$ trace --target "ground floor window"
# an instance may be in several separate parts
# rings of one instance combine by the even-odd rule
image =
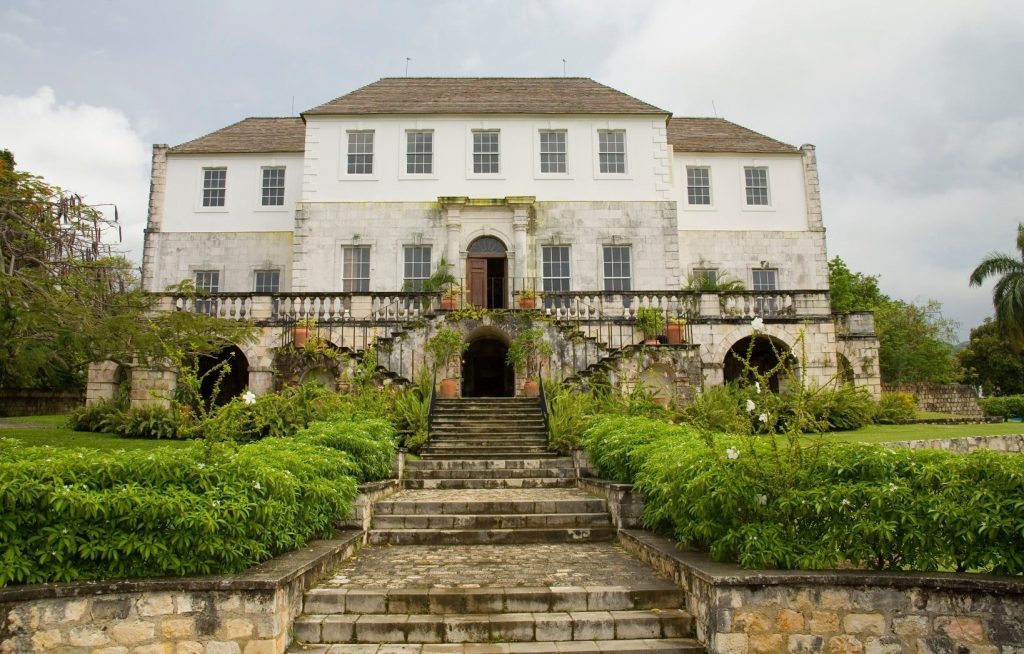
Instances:
[[[421,291],[423,287],[423,282],[430,277],[431,267],[431,246],[406,246],[404,250],[404,286],[407,291]]]
[[[369,292],[370,262],[370,248],[366,246],[347,246],[342,248],[342,292]]]
[[[631,255],[630,246],[603,246],[604,277],[604,290],[610,292],[631,291]]]
[[[280,270],[257,270],[255,273],[255,281],[254,292],[264,294],[272,294],[280,292]]]

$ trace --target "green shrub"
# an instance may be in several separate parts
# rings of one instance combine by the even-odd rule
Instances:
[[[219,440],[234,440],[238,442],[250,442],[269,437],[288,437],[314,421],[328,419],[335,416],[356,414],[353,401],[347,397],[328,390],[316,383],[308,383],[300,386],[287,388],[279,392],[266,394],[255,398],[250,405],[243,396],[236,397],[215,411],[195,427],[196,435]],[[367,406],[365,411],[374,411],[374,406]],[[362,408],[357,413],[364,414]]]
[[[394,400],[393,421],[401,437],[402,445],[410,451],[418,452],[420,448],[428,440],[430,400],[433,382],[426,368],[423,368],[415,384],[396,393]]]
[[[103,451],[24,447],[19,441],[0,439],[0,503],[4,508],[0,529],[0,585],[129,577],[238,572],[259,561],[302,546],[308,539],[332,535],[335,522],[350,515],[357,487],[351,475],[354,463],[348,454],[299,440],[273,439],[239,448],[229,444],[193,444],[182,448],[128,451]]]
[[[552,381],[545,384],[545,390],[548,413],[549,447],[563,454],[568,454],[581,447],[583,433],[594,419],[599,401],[593,394],[556,383]]]
[[[875,422],[881,424],[901,424],[910,422],[915,419],[917,406],[913,394],[893,392],[889,393],[883,392],[875,416]]]
[[[104,424],[111,424],[112,417],[122,411],[116,403],[104,400],[77,408],[70,413],[67,420],[67,427],[75,431],[86,432],[102,432]]]
[[[744,407],[745,401],[736,395],[738,390],[731,386],[711,386],[704,389],[692,402],[681,410],[682,420],[704,431],[744,434],[751,432],[751,417]]]
[[[646,457],[644,448],[652,443],[663,439],[678,440],[695,436],[695,432],[690,428],[650,418],[620,415],[603,415],[596,418],[583,435],[583,444],[598,474],[603,478],[631,484]]]
[[[836,431],[855,430],[872,423],[877,410],[877,406],[867,389],[846,385],[833,389],[828,387],[806,391],[802,394],[806,397],[809,424],[804,427],[804,431]],[[792,394],[791,404],[796,402],[799,394]]]
[[[991,397],[979,399],[979,403],[986,416],[1000,416],[1006,418],[1017,417],[1019,418],[1024,417],[1024,395],[1008,395],[1010,396]]]
[[[296,433],[294,439],[344,452],[351,456],[356,466],[355,476],[362,482],[391,478],[392,474],[392,465],[397,451],[395,430],[391,423],[381,419],[364,419],[354,420],[341,419],[325,422],[313,422],[306,428]]]
[[[186,436],[179,431],[179,418],[177,413],[170,408],[159,406],[150,406],[131,409],[123,412],[109,414],[101,423],[103,431],[116,434],[124,438],[157,439],[173,439]]]

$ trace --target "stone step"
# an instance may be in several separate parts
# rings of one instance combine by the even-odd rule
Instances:
[[[477,460],[482,458],[486,458],[490,460],[515,460],[556,458],[560,455],[554,452],[529,452],[525,453],[512,451],[486,452],[434,453],[421,450],[420,457],[424,460],[456,460],[460,459],[471,460]]]
[[[310,643],[419,643],[560,642],[579,640],[609,641],[619,639],[646,639],[679,638],[692,636],[693,621],[690,615],[681,609],[661,609],[657,610],[498,613],[446,615],[362,614],[302,615],[294,623],[295,639]]]
[[[497,422],[461,421],[448,420],[432,422],[429,431],[432,433],[443,430],[470,433],[488,433],[497,431],[504,432],[539,432],[546,433],[546,428],[543,421],[505,421]]]
[[[433,460],[406,461],[406,471],[421,470],[455,470],[510,469],[569,468],[576,467],[572,458],[562,457],[543,461],[535,459],[511,460],[491,460],[487,459],[443,461]]]
[[[541,469],[493,469],[471,470],[406,470],[407,479],[454,479],[458,478],[471,479],[512,479],[536,477],[545,478],[575,478],[577,472],[571,468],[545,468]]]
[[[663,654],[704,654],[705,648],[692,638],[675,639],[635,639],[611,641],[598,641],[594,640],[565,642],[550,642],[470,644],[435,645],[423,644],[411,644],[399,645],[349,644],[302,646],[294,645],[287,650],[288,654],[431,654],[441,652],[453,654],[557,654],[565,652],[573,652],[583,654],[599,654],[605,652],[621,654],[642,654],[648,652],[659,652]]]
[[[376,614],[480,614],[536,612],[616,611],[679,608],[685,601],[684,592],[668,581],[658,585],[618,586],[520,586],[469,588],[407,588],[389,589],[316,587],[305,593],[304,609],[311,614],[371,613]]]
[[[601,513],[607,511],[605,500],[595,499],[527,501],[523,500],[499,501],[407,501],[403,500],[391,501],[380,501],[374,505],[374,514],[383,516],[388,515],[514,515],[574,513]]]
[[[439,434],[430,436],[429,444],[433,445],[444,444],[478,444],[492,442],[500,444],[513,444],[546,445],[549,439],[544,435],[500,434],[478,435],[473,436],[449,434]]]
[[[405,489],[505,489],[522,488],[526,489],[545,488],[574,488],[577,484],[576,477],[538,477],[516,478],[479,479],[465,478],[443,479],[424,479],[408,478],[402,481]]]
[[[595,512],[593,513],[513,514],[477,514],[403,515],[399,514],[385,515],[374,515],[372,525],[374,529],[470,529],[481,530],[504,529],[539,529],[562,528],[601,527],[612,526],[607,512]]]
[[[508,443],[504,443],[493,445],[476,445],[471,442],[454,443],[441,446],[437,446],[429,442],[422,448],[433,453],[439,453],[450,450],[454,453],[463,453],[471,449],[479,452],[484,455],[492,451],[510,451],[514,449],[525,452],[542,452],[546,451],[546,446],[542,445],[523,445]],[[485,455],[479,458],[487,458]]]
[[[617,531],[613,527],[573,528],[517,529],[371,529],[368,533],[368,543],[376,545],[485,545],[590,542],[613,540]]]

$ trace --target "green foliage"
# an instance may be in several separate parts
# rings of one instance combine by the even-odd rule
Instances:
[[[417,378],[415,384],[408,388],[403,389],[396,394],[393,418],[402,440],[402,445],[412,452],[417,452],[428,440],[430,399],[432,388],[432,380],[427,370],[423,368]]]
[[[664,330],[664,317],[659,309],[652,307],[639,307],[635,315],[636,324],[636,328],[640,330],[646,338],[651,339],[656,338],[661,335]]]
[[[463,338],[461,333],[453,329],[444,328],[437,331],[426,343],[426,351],[432,357],[435,372],[439,370],[446,375],[453,371],[461,368],[458,364],[464,351],[468,348],[469,344]]]
[[[991,253],[972,271],[969,281],[971,286],[980,286],[989,278],[997,278],[993,291],[993,303],[995,310],[995,321],[1002,335],[1018,350],[1024,347],[1024,224],[1018,224],[1016,240],[1017,255],[998,253]]]
[[[878,406],[866,389],[843,384],[837,388],[810,389],[807,393],[807,409],[815,428],[802,431],[842,431],[858,429],[873,422]]]
[[[336,521],[350,515],[357,487],[350,475],[354,464],[350,454],[299,439],[271,439],[238,448],[226,444],[198,445],[142,451],[105,451],[23,447],[15,441],[0,439],[0,504],[5,508],[0,523],[0,585],[131,577],[223,573],[237,572],[277,554],[303,546],[309,538],[330,537]]]
[[[738,388],[732,385],[706,387],[691,403],[683,408],[680,413],[682,420],[706,432],[720,432],[742,434],[750,434],[752,426],[750,415],[744,408],[745,401]]]
[[[1013,343],[1004,336],[996,323],[986,319],[984,323],[971,331],[969,343],[957,356],[964,371],[963,382],[975,386],[981,386],[986,395],[1007,395],[1024,393],[1024,353]]]
[[[953,355],[956,323],[942,317],[940,304],[933,300],[921,305],[895,300],[884,303],[876,312],[875,327],[880,343],[879,354],[882,380],[891,384],[918,383],[950,383],[959,379],[960,371],[956,359]]]
[[[110,415],[101,423],[102,431],[116,434],[125,438],[158,439],[173,439],[187,436],[179,431],[179,418],[177,413],[169,408],[161,406],[149,406],[136,408]]]
[[[883,424],[903,424],[912,421],[916,417],[917,403],[912,393],[883,392],[875,413],[874,423]]]
[[[544,384],[548,413],[549,439],[549,447],[563,454],[568,454],[581,446],[582,435],[597,411],[600,401],[592,394],[550,381]]]
[[[741,280],[731,277],[728,273],[720,272],[713,281],[705,273],[690,273],[687,277],[686,283],[683,287],[683,290],[711,293],[714,292],[734,292],[746,290],[744,284]]]
[[[1007,574],[1024,574],[1024,459],[988,451],[962,455],[926,450],[892,449],[856,444],[779,444],[776,438],[711,435],[649,419],[617,416],[597,419],[583,440],[602,477],[635,483],[646,498],[645,520],[650,527],[671,531],[682,544],[708,549],[716,559],[736,561],[747,567],[827,568],[845,564],[881,569],[966,570]]]
[[[828,262],[829,272],[829,281],[832,311],[844,313],[874,311],[890,299],[881,293],[878,283],[878,276],[873,276],[852,272],[841,258],[836,257]]]
[[[1024,418],[1024,395],[1008,395],[1010,396],[989,397],[980,399],[979,403],[986,416],[1000,416],[1006,418],[1016,417],[1017,418]]]
[[[390,478],[392,474],[392,465],[397,450],[395,429],[387,420],[362,418],[357,420],[339,419],[313,423],[295,434],[295,439],[345,452],[351,456],[355,466],[354,474],[360,482],[364,482]]]
[[[542,359],[549,358],[553,352],[551,345],[544,339],[544,330],[538,327],[522,330],[511,343],[506,354],[506,361],[517,370],[525,373],[528,378],[534,378],[538,376]]]
[[[66,424],[71,430],[86,432],[104,432],[104,425],[113,423],[117,414],[121,413],[121,408],[115,403],[107,401],[101,401],[79,407],[72,411],[68,416]]]

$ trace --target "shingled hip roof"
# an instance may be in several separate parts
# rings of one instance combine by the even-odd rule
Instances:
[[[245,118],[234,124],[169,149],[170,153],[189,154],[193,153],[214,154],[247,153],[302,153],[305,149],[305,127],[303,119],[298,117],[264,118]]]
[[[800,150],[793,146],[774,139],[721,118],[680,118],[672,117],[668,125],[668,142],[676,153],[688,152],[703,153],[796,153]]]
[[[654,114],[667,115],[671,113],[588,78],[385,78],[306,111],[303,115],[429,114]]]

